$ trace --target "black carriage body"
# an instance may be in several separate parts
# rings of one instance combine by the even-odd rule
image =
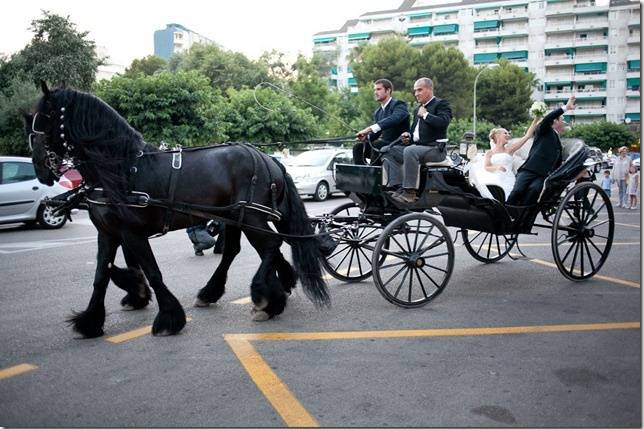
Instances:
[[[499,235],[529,232],[538,212],[534,207],[515,209],[512,218],[505,206],[498,201],[481,197],[477,190],[469,184],[463,172],[459,169],[447,167],[432,168],[422,167],[418,201],[407,208],[412,211],[421,211],[431,208],[439,208],[445,225],[455,227],[493,233]],[[388,213],[401,213],[400,209],[383,197],[384,187],[382,183],[382,167],[345,164],[336,164],[336,183],[338,188],[349,193],[355,193],[364,207],[364,211],[373,215],[384,216]]]

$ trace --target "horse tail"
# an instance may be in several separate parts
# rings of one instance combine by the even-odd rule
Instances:
[[[326,283],[323,277],[320,262],[321,257],[318,240],[314,238],[290,238],[285,240],[291,245],[294,264],[305,293],[314,304],[319,307],[330,306],[330,300]],[[285,184],[285,200],[283,206],[283,220],[277,225],[280,232],[297,236],[301,236],[314,234],[314,230],[303,203],[299,195],[296,187],[291,177],[286,171],[283,165],[276,161],[282,171]]]

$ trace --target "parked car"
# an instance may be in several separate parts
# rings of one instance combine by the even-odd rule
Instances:
[[[595,147],[589,147],[589,155],[586,161],[586,165],[594,165],[594,170],[597,174],[602,168],[608,168],[607,163],[605,164],[603,155],[600,148]]]
[[[287,171],[291,174],[300,195],[311,195],[315,200],[320,201],[326,200],[332,193],[341,192],[336,187],[334,167],[336,163],[353,163],[352,154],[350,150],[332,149],[317,149],[304,152],[293,158],[290,164],[286,165]]]
[[[1,156],[0,161],[0,224],[15,223],[21,223],[33,224],[37,222],[45,229],[55,229],[63,227],[67,220],[66,215],[54,216],[52,207],[46,207],[40,203],[47,197],[53,197],[74,188],[74,183],[80,183],[76,174],[70,172],[65,174],[60,181],[51,186],[44,185],[38,181],[32,162],[30,158]]]
[[[637,159],[633,160],[632,165],[636,167],[639,172],[640,168],[640,158],[638,157]]]

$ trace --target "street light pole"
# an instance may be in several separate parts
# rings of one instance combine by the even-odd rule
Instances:
[[[485,71],[485,67],[478,72],[478,73],[475,78],[474,84],[473,95],[473,132],[474,136],[473,138],[475,142],[476,140],[476,89],[479,76]]]
[[[473,125],[474,141],[476,141],[476,91],[478,79],[481,74],[489,68],[493,68],[499,64],[492,64],[488,67],[484,67],[479,71],[475,78],[474,84],[473,95]]]

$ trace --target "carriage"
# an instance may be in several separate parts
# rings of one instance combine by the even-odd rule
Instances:
[[[318,231],[329,233],[337,247],[323,259],[323,265],[332,276],[345,282],[357,282],[372,276],[379,292],[391,303],[407,308],[420,307],[435,299],[447,286],[454,268],[455,241],[460,235],[464,247],[473,258],[484,263],[495,263],[506,257],[516,258],[522,254],[518,241],[519,235],[532,234],[534,228],[550,228],[552,253],[557,267],[563,276],[573,281],[581,281],[592,277],[601,269],[610,251],[614,233],[614,213],[608,197],[594,181],[594,170],[585,165],[588,149],[580,140],[563,143],[563,164],[546,178],[538,203],[528,206],[512,206],[504,204],[505,198],[500,187],[488,186],[494,199],[484,197],[469,181],[467,162],[455,154],[444,161],[421,166],[419,198],[413,205],[403,206],[383,192],[386,181],[382,167],[336,164],[336,181],[339,188],[346,192],[353,201],[338,207],[330,213],[313,219]],[[454,227],[458,231],[453,239],[447,227]],[[540,214],[543,221],[536,222]]]

